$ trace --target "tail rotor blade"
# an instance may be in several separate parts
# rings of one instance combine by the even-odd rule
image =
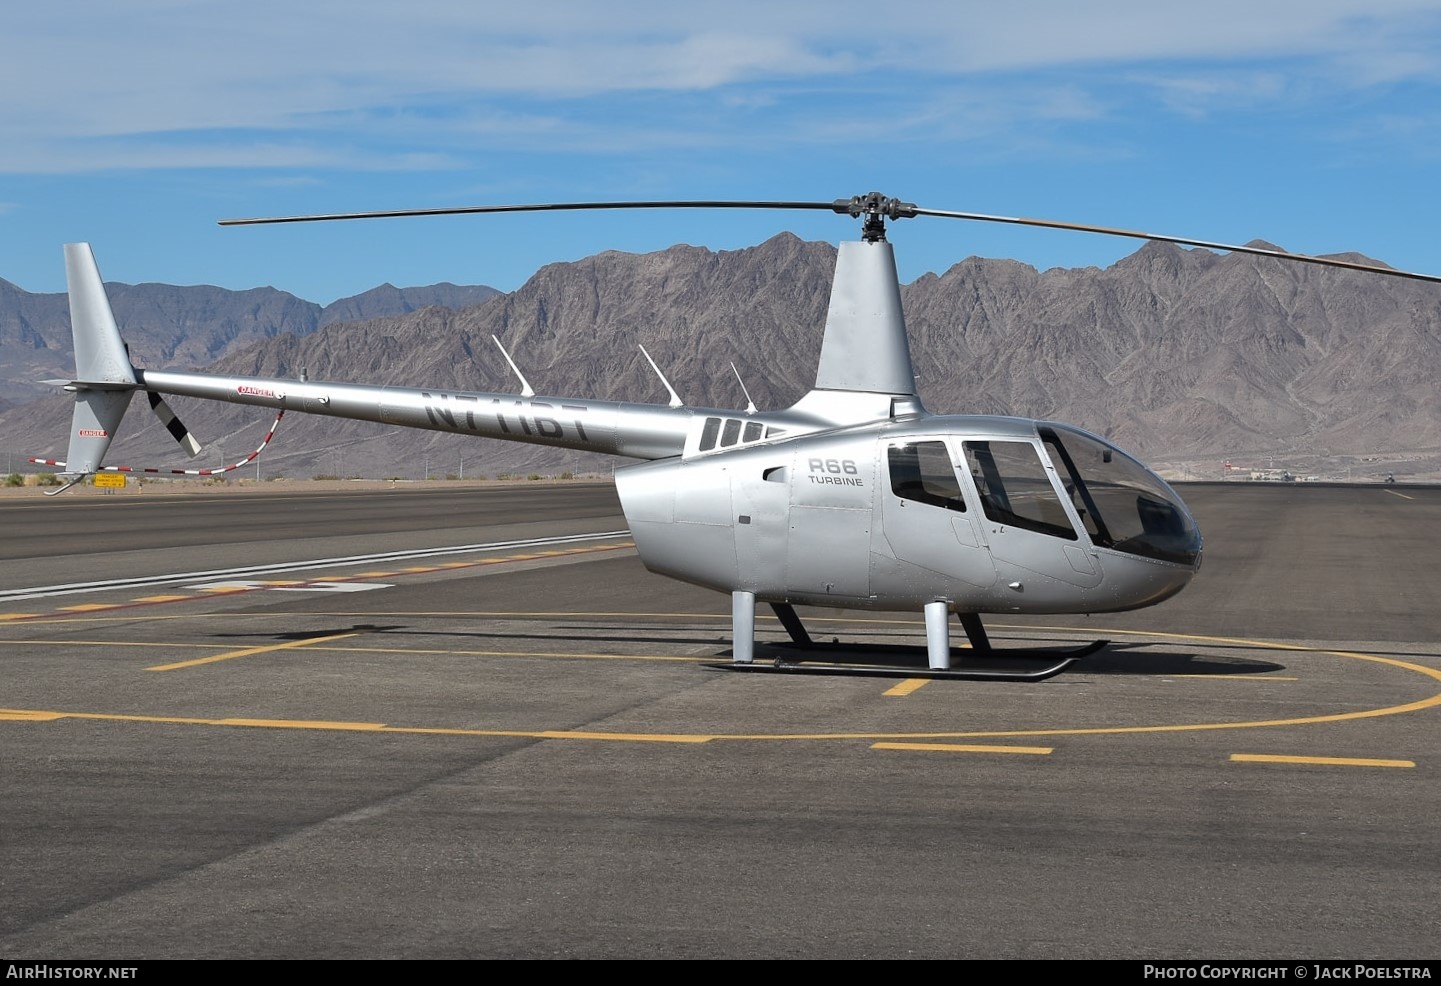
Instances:
[[[164,425],[171,435],[192,458],[198,455],[202,449],[201,445],[158,394],[154,392],[147,393],[151,408]]]

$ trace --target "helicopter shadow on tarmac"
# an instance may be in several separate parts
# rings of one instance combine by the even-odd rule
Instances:
[[[998,647],[986,652],[956,647],[950,677],[1040,680],[1066,671],[1102,675],[1164,676],[1169,675],[1260,675],[1286,670],[1283,664],[1251,657],[1221,655],[1184,650],[1157,650],[1152,644],[1097,641],[1083,648],[1068,648],[1047,640],[1048,646],[1017,648]],[[928,666],[929,654],[925,644],[864,642],[842,642],[837,637],[828,642],[757,641],[753,668],[742,669],[883,676],[949,676]],[[556,626],[553,632],[516,633],[487,630],[423,630],[401,624],[361,624],[275,633],[221,633],[214,637],[301,641],[360,633],[371,635],[399,632],[407,636],[548,641],[581,635],[593,642],[669,645],[702,645],[718,643],[716,636],[692,626],[652,633],[636,633],[634,627],[608,626]],[[712,656],[698,655],[698,660],[711,662],[710,667],[743,670],[721,662],[733,654],[727,647]],[[678,638],[675,631],[698,634]]]
[[[953,651],[950,676],[1004,680],[1042,680],[1065,672],[1091,674],[1153,676],[1180,675],[1258,675],[1284,670],[1284,665],[1258,659],[1211,655],[1182,650],[1157,650],[1147,644],[1117,644],[1100,640],[1085,649],[1041,648],[1010,651],[1001,646],[985,653],[961,647]],[[765,661],[776,670],[831,670],[835,673],[932,676],[933,670],[928,667],[928,651],[924,645],[845,643],[800,644],[787,642],[758,644],[755,657],[758,671]]]

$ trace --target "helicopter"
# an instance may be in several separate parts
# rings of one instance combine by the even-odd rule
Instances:
[[[1110,643],[1104,639],[1063,651],[992,646],[982,615],[1110,613],[1154,606],[1181,592],[1202,566],[1203,534],[1177,491],[1136,457],[1097,434],[1064,422],[992,415],[934,414],[922,404],[913,370],[888,222],[923,216],[1033,226],[1159,241],[1436,282],[1441,278],[1340,259],[1083,224],[929,209],[875,192],[829,201],[684,201],[551,203],[220,220],[222,226],[556,210],[717,208],[826,210],[861,221],[860,239],[840,242],[813,387],[790,407],[772,411],[687,406],[651,360],[671,398],[666,405],[538,395],[495,339],[521,384],[520,393],[485,393],[293,379],[258,378],[136,368],[116,326],[93,253],[85,242],[64,246],[76,361],[74,381],[53,381],[76,395],[67,457],[64,489],[98,472],[121,469],[103,461],[134,393],[142,390],[169,432],[193,455],[200,448],[161,394],[595,452],[635,461],[614,468],[615,486],[639,557],[649,571],[731,596],[731,660],[708,664],[725,670],[1030,681],[1048,679]],[[795,610],[799,606],[924,614],[926,667],[828,659]],[[757,605],[768,605],[790,638],[790,657],[756,661]],[[952,613],[970,645],[963,660],[953,661]]]

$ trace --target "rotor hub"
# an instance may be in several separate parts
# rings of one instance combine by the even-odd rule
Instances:
[[[872,192],[864,195],[854,196],[849,199],[838,199],[833,204],[834,211],[857,218],[864,217],[862,239],[867,242],[885,241],[885,219],[914,218],[918,213],[917,206],[877,192]]]

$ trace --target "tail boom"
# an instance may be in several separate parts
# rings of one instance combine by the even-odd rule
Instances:
[[[147,391],[428,430],[466,434],[528,444],[544,445],[644,459],[664,458],[682,453],[696,409],[568,398],[512,395],[285,379],[239,377],[173,371],[137,370],[139,386]]]

